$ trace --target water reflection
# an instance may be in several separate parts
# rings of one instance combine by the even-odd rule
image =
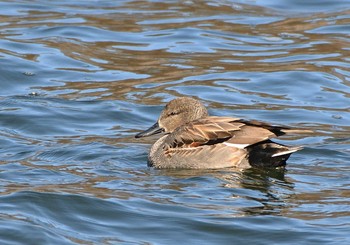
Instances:
[[[349,1],[268,1],[138,1],[4,1],[0,2],[0,70],[1,78],[0,101],[0,211],[1,243],[29,243],[33,238],[45,244],[172,243],[221,243],[244,242],[264,244],[329,243],[348,244],[349,190],[349,161],[350,89],[348,24],[349,20]],[[223,170],[209,171],[155,170],[146,168],[147,152],[154,139],[135,141],[133,134],[154,121],[165,103],[175,96],[193,96],[202,100],[210,109],[211,115],[234,116],[311,129],[315,133],[306,138],[284,138],[281,142],[290,145],[305,145],[304,150],[290,157],[286,170]]]
[[[221,212],[214,212],[231,205],[229,209],[233,213],[225,212],[229,216],[235,215],[238,216],[267,214],[280,214],[287,204],[286,200],[293,191],[293,183],[285,179],[285,169],[279,169],[264,170],[256,169],[252,169],[241,171],[234,169],[225,169],[223,170],[157,170],[158,174],[167,176],[175,180],[176,182],[187,183],[187,185],[182,185],[180,190],[176,184],[175,189],[170,186],[162,186],[159,188],[181,191],[178,195],[181,196],[181,205],[188,205],[203,208],[201,203],[209,204],[213,215],[221,216]],[[205,205],[206,210],[210,207]],[[209,187],[206,190],[205,186]]]

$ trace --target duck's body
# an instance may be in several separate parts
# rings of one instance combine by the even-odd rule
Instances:
[[[167,133],[155,142],[150,151],[148,159],[149,166],[157,168],[176,168],[199,169],[210,169],[232,167],[244,168],[255,167],[273,167],[284,166],[291,153],[301,149],[301,147],[289,147],[270,141],[270,138],[278,137],[292,131],[289,128],[272,126],[268,124],[256,121],[248,121],[237,118],[208,116],[208,112],[202,103],[197,100],[186,97],[180,97],[169,102],[166,106],[156,124],[149,129],[135,136],[138,138],[151,135],[162,132]]]

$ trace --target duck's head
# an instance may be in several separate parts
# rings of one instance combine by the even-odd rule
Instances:
[[[177,128],[189,122],[208,116],[208,112],[204,105],[198,100],[188,97],[181,97],[174,99],[167,103],[160,116],[156,123],[148,129],[134,136],[137,138],[148,136],[164,132],[167,133],[171,133]]]

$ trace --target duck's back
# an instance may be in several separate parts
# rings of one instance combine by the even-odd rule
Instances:
[[[160,138],[152,147],[149,156],[149,165],[158,168],[188,168],[203,169],[232,167],[247,168],[253,166],[277,166],[284,165],[290,154],[301,148],[289,148],[280,144],[274,143],[268,139],[285,134],[284,130],[289,130],[284,127],[275,127],[268,124],[254,121],[247,121],[236,118],[226,117],[207,117],[185,124],[178,128],[173,132]]]

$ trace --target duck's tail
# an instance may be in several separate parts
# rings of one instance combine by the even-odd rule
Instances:
[[[247,148],[248,152],[248,160],[250,165],[254,167],[274,167],[285,166],[287,161],[291,154],[297,151],[302,149],[302,147],[290,147],[280,144],[268,140],[251,146]]]
[[[287,128],[279,130],[285,134],[309,134],[314,133],[314,131],[306,129],[291,129]]]
[[[284,149],[280,148],[280,151],[276,153],[271,155],[271,157],[279,157],[285,155],[291,154],[304,148],[300,146],[296,147],[288,147],[284,146],[283,148],[286,148]],[[280,146],[283,146],[281,145],[277,144]]]

